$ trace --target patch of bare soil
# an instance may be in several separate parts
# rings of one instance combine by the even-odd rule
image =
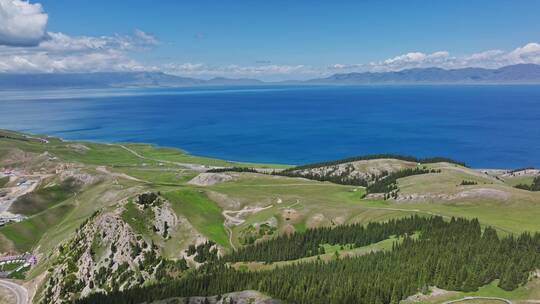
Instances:
[[[199,186],[208,186],[232,180],[236,177],[231,174],[223,173],[201,173],[188,182],[188,184]]]
[[[309,218],[306,223],[308,227],[317,227],[321,226],[325,219],[325,216],[321,213],[317,213]]]
[[[246,207],[240,210],[235,211],[231,210],[224,210],[222,213],[225,218],[225,224],[226,226],[230,226],[239,225],[245,222],[246,221],[242,218],[246,214],[250,214],[259,212],[266,209],[271,208],[274,206],[272,205],[268,205],[270,206],[262,207]]]
[[[293,221],[299,218],[300,216],[300,215],[296,209],[290,208],[283,208],[281,212],[282,217],[287,221]]]
[[[91,149],[82,144],[78,143],[74,143],[72,144],[68,144],[67,147],[72,150],[78,153],[83,154],[87,151]]]
[[[1,286],[0,287],[0,303],[5,304],[11,304],[11,303],[15,304],[16,302],[15,294],[11,291],[8,289]]]
[[[104,173],[113,177],[118,178],[122,178],[139,182],[146,182],[144,181],[139,179],[123,173],[117,173],[109,171],[105,166],[99,166],[95,169],[99,172]]]
[[[224,209],[238,209],[241,207],[241,203],[239,201],[235,200],[224,194],[218,192],[212,191],[207,191],[206,193],[209,199],[215,202]]]

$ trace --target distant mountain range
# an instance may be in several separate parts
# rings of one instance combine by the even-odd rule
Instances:
[[[255,79],[239,79],[217,78],[206,80],[171,75],[160,72],[99,72],[95,73],[53,73],[31,74],[5,74],[0,73],[0,89],[50,89],[73,88],[81,88],[88,89],[92,88],[141,87],[177,87],[200,86],[239,85],[252,85],[263,84],[263,82]]]
[[[127,87],[179,87],[202,86],[224,86],[277,85],[354,85],[377,84],[478,84],[501,83],[540,83],[540,65],[530,64],[518,64],[495,69],[473,68],[453,69],[449,70],[438,68],[418,68],[392,72],[371,72],[336,74],[329,77],[302,81],[266,82],[254,79],[241,79],[215,78],[208,80],[176,76],[158,72],[110,72],[88,73],[53,73],[31,74],[0,74],[0,89],[50,89],[73,88],[104,88]]]
[[[477,83],[540,83],[540,65],[530,64],[520,64],[507,66],[497,69],[473,68],[454,69],[448,70],[440,68],[421,68],[409,69],[393,72],[368,72],[358,73],[336,74],[326,78],[315,79],[307,81],[307,83],[316,84],[426,84]]]

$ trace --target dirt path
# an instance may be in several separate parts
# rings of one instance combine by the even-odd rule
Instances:
[[[148,183],[148,182],[131,176],[123,173],[115,173],[110,171],[104,166],[99,166],[95,169],[98,171],[109,175],[113,177],[120,178],[122,178],[135,181],[144,183]]]
[[[259,207],[245,208],[237,211],[231,210],[225,210],[221,213],[225,218],[224,226],[227,230],[229,235],[229,242],[232,248],[236,250],[235,246],[232,239],[233,234],[231,226],[236,226],[241,224],[245,222],[240,216],[246,213],[256,213],[273,207],[273,204],[265,207]]]
[[[28,302],[28,293],[25,287],[22,286],[7,280],[0,280],[0,286],[8,290],[14,294],[15,296],[16,304],[27,304]]]
[[[469,296],[471,297],[466,297],[461,299],[444,302],[443,304],[450,304],[454,303],[465,302],[471,300],[494,300],[504,302],[507,304],[513,304],[510,300],[502,298],[494,297],[483,297]]]
[[[171,164],[188,168],[189,169],[197,171],[206,171],[209,169],[223,168],[222,167],[212,166],[208,166],[197,164],[184,163],[157,159],[146,157],[140,154],[134,150],[123,145],[119,144],[111,144],[122,148],[131,153],[135,156],[141,159],[152,161],[154,161],[164,163]]]
[[[234,226],[239,225],[245,222],[246,221],[238,216],[240,216],[246,213],[256,213],[273,207],[273,205],[268,205],[270,206],[262,207],[258,207],[246,208],[239,210],[235,211],[231,210],[224,210],[222,213],[225,218],[226,218],[225,222],[227,225],[227,223]],[[236,214],[236,216],[232,216],[231,214]]]
[[[120,144],[109,144],[120,147],[131,153],[138,158],[153,161],[170,164],[181,166],[192,170],[197,171],[204,172],[210,169],[222,169],[227,167],[219,166],[215,166],[198,164],[178,162],[166,160],[156,159],[147,157],[130,148]],[[253,168],[258,171],[262,174],[268,174],[268,172],[284,170],[277,168]]]

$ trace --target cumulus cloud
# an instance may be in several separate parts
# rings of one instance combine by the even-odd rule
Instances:
[[[60,33],[47,33],[47,38],[36,46],[20,47],[0,46],[0,72],[45,72],[49,73],[60,72],[84,72],[107,71],[128,71],[151,70],[152,68],[143,65],[130,57],[132,52],[152,47],[158,44],[158,40],[153,36],[137,29],[132,35],[125,35],[103,36],[98,37],[80,36],[75,37]]]
[[[76,72],[142,70],[153,69],[143,65],[131,58],[132,52],[149,49],[159,44],[158,38],[137,28],[132,34],[123,35],[99,36],[72,36],[57,32],[46,32],[48,17],[40,4],[21,0],[0,0],[0,72],[14,72],[18,73],[31,72]]]
[[[33,4],[26,1],[18,0],[0,0],[0,45],[19,46],[34,46],[39,44],[46,36],[46,28],[48,19],[48,15],[44,13],[42,7],[39,3]]]
[[[264,60],[246,65],[231,64],[215,65],[203,63],[165,62],[154,65],[145,64],[134,59],[134,52],[148,51],[160,44],[158,39],[153,35],[138,29],[130,34],[117,34],[105,36],[71,36],[64,33],[46,31],[48,17],[39,3],[32,3],[22,0],[0,0],[0,72],[50,72],[146,71],[160,71],[177,75],[206,78],[215,77],[229,77],[233,78],[248,77],[272,80],[293,78],[300,79],[319,77],[335,73],[368,71],[372,72],[395,71],[412,68],[438,67],[448,69],[472,67],[496,68],[512,64],[531,63],[540,64],[540,44],[533,42],[509,51],[494,49],[466,55],[455,56],[444,50],[430,53],[415,51],[372,62],[355,64],[339,63],[327,66],[319,66],[299,64],[279,64]],[[197,33],[195,38],[205,38],[205,33]]]
[[[510,51],[496,50],[489,50],[462,56],[453,56],[447,51],[439,51],[431,53],[413,52],[407,53],[383,60],[379,61],[362,64],[334,64],[327,67],[328,71],[348,71],[357,71],[362,72],[369,71],[374,72],[397,71],[405,69],[416,68],[438,67],[448,69],[453,69],[470,67],[497,68],[508,65],[529,63],[540,64],[540,44],[536,43],[529,43],[523,46]]]
[[[154,46],[159,44],[159,42],[156,37],[137,28],[134,32],[134,36],[136,37],[135,42],[138,42],[139,45],[146,46]]]
[[[530,43],[514,50],[508,54],[508,58],[510,62],[517,63],[531,63],[540,64],[540,44],[536,43]]]

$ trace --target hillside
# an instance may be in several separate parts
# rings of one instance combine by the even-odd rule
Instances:
[[[313,229],[332,229],[332,238],[318,238],[312,244],[304,241],[290,248],[307,248],[290,256],[305,264],[317,262],[312,248],[325,248],[319,258],[333,262],[337,256],[349,256],[358,262],[371,252],[392,252],[396,244],[406,240],[396,231],[353,242],[346,238],[350,227],[364,227],[394,219],[405,219],[415,215],[424,218],[438,217],[446,223],[453,217],[468,219],[473,227],[477,218],[482,229],[492,228],[499,238],[540,230],[540,192],[516,188],[517,183],[531,185],[540,172],[534,169],[506,170],[477,170],[443,158],[420,159],[388,155],[370,156],[296,167],[239,163],[193,156],[172,148],[159,148],[143,144],[105,144],[65,141],[51,137],[0,131],[0,216],[6,223],[0,230],[0,251],[3,255],[30,252],[37,257],[37,264],[25,272],[22,283],[29,289],[35,303],[70,301],[97,293],[120,296],[138,286],[153,288],[162,284],[176,284],[187,278],[197,279],[200,271],[214,272],[224,258],[251,246],[269,246],[283,235],[296,235],[306,239]],[[516,286],[493,283],[504,271],[497,268],[489,282],[474,283],[478,291],[463,290],[463,285],[438,284],[446,291],[444,299],[472,294],[500,293],[511,299],[536,300],[538,293],[533,274],[529,283],[523,283],[521,275]],[[224,296],[263,303],[290,299],[269,289],[260,290],[247,282],[241,289],[210,289],[205,293],[171,293],[166,296],[183,302],[187,296],[201,296],[198,301],[219,302]],[[272,263],[289,267],[292,261],[263,256],[253,260],[237,262],[237,270],[273,271]],[[415,240],[422,236],[416,228],[406,233]],[[266,294],[236,293],[254,289]],[[416,293],[408,291],[398,296],[404,299]],[[366,187],[350,181],[365,180]],[[286,243],[275,248],[288,248]],[[376,192],[379,188],[389,192]]]

